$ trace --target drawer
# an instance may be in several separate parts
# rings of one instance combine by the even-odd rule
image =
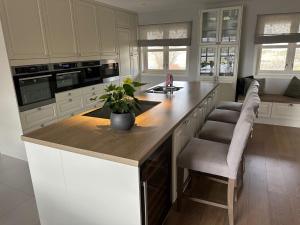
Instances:
[[[99,102],[91,104],[87,106],[86,105],[86,109],[85,107],[86,111],[87,111],[100,108],[103,107],[104,103],[102,102]]]
[[[56,102],[65,101],[67,99],[80,96],[82,95],[82,89],[74,89],[76,90],[72,90],[68,91],[55,94]]]
[[[84,97],[84,101],[85,107],[90,106],[88,105],[94,104],[100,101],[100,95],[101,97],[103,93],[99,91],[96,91],[89,94],[86,94]]]
[[[54,120],[57,118],[56,108],[56,104],[49,104],[51,105],[44,106],[30,110],[23,112],[20,113],[21,121],[23,130],[27,130],[32,128],[34,127],[38,127],[42,126],[42,125]]]
[[[83,102],[83,98],[81,97],[75,97],[73,98],[65,99],[65,100],[58,102],[57,103],[57,111],[58,117],[62,117],[76,115],[73,113],[76,113],[84,111]]]
[[[273,103],[271,102],[261,102],[259,106],[258,112],[258,116],[261,117],[263,117],[267,118],[271,117],[272,107]]]
[[[300,104],[296,104],[280,103],[273,103],[273,105],[271,117],[274,118],[285,119],[296,120],[300,120]]]
[[[28,128],[25,130],[24,129],[24,134],[26,134],[33,131],[38,130],[38,129],[46,127],[54,123],[58,122],[58,121],[57,119],[53,119],[55,120],[48,121],[44,123],[41,123],[32,127]]]
[[[82,88],[82,94],[87,94],[92,92],[99,91],[103,90],[104,92],[104,85],[102,84],[98,84],[96,85],[90,86]]]

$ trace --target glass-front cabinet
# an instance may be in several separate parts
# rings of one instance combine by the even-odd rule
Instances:
[[[242,15],[242,6],[238,6],[236,7],[232,7],[212,9],[204,10],[200,12],[201,17],[200,41],[200,51],[199,64],[200,80],[218,80],[224,83],[235,83],[237,78],[240,42]]]

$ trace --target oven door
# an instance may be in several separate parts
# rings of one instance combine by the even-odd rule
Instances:
[[[96,84],[102,83],[103,81],[102,77],[100,73],[100,67],[98,66],[94,66],[96,67],[89,67],[83,68],[83,86],[93,85]]]
[[[59,72],[55,74],[56,84],[55,92],[60,92],[78,88],[81,87],[81,83],[82,71],[80,70],[74,70],[76,71]]]
[[[100,70],[101,75],[103,78],[103,82],[108,82],[113,81],[117,79],[119,79],[119,66],[117,62],[113,63],[106,63],[101,65],[101,72]]]
[[[21,111],[23,111],[49,104],[55,102],[53,86],[53,78],[52,74],[46,74],[44,75],[30,76],[14,77],[16,92],[19,105]]]

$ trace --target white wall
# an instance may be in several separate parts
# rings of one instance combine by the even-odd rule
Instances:
[[[199,4],[198,9],[197,7],[161,12],[139,14],[139,23],[142,24],[161,23],[193,20],[193,28],[192,45],[191,47],[192,51],[190,57],[190,68],[188,80],[195,80],[198,76],[198,54],[199,50],[198,46],[199,38],[199,10],[203,9],[237,5],[240,4],[244,4],[245,8],[244,13],[241,46],[239,70],[239,77],[254,75],[253,69],[255,50],[254,39],[257,14],[283,13],[290,12],[298,12],[300,8],[300,0],[288,0],[284,1],[280,0],[246,0],[244,1],[228,1],[225,3],[220,2],[211,4]],[[290,78],[285,79],[279,78],[267,78],[266,91],[268,93],[280,94],[283,93],[289,82]],[[144,76],[141,80],[145,80]],[[150,80],[149,76],[146,80]]]
[[[26,160],[25,146],[24,145],[20,138],[22,134],[22,130],[19,116],[18,105],[16,99],[12,77],[8,60],[3,34],[1,23],[0,24],[0,86],[0,153],[21,159]]]

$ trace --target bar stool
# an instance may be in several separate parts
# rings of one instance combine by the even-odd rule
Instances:
[[[238,172],[244,149],[245,149],[252,127],[252,122],[254,117],[254,113],[246,114],[239,121],[234,130],[234,134],[230,145],[222,143],[201,139],[193,138],[179,155],[177,159],[177,209],[180,210],[182,197],[186,197],[193,201],[228,209],[229,224],[234,225],[234,195]],[[225,205],[201,199],[195,198],[191,196],[185,196],[184,191],[188,184],[189,178],[185,183],[183,179],[184,169],[188,169],[194,172],[198,172],[227,179],[227,205]]]

